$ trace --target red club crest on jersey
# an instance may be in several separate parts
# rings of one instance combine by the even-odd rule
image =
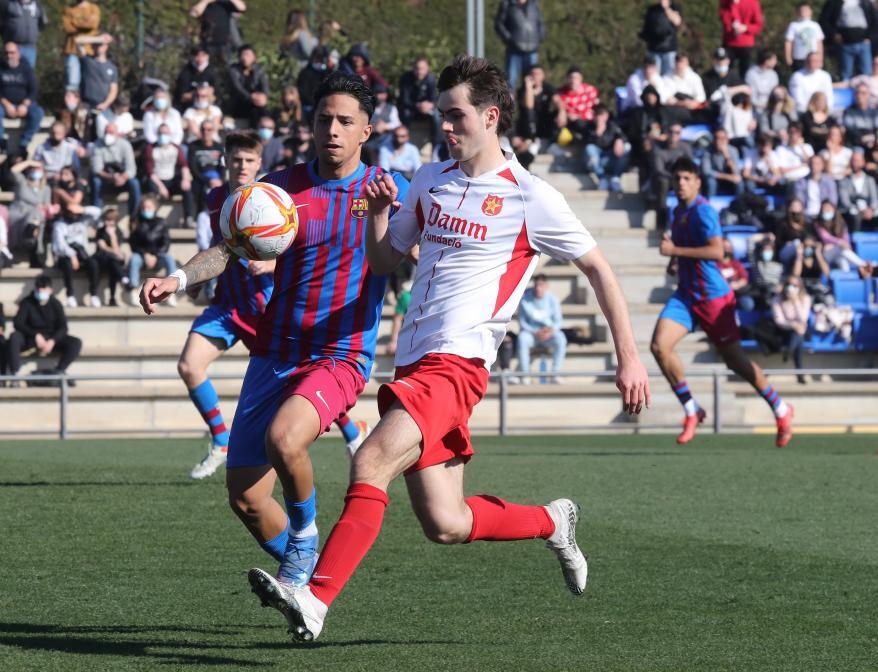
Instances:
[[[504,199],[493,194],[489,194],[482,203],[481,209],[484,214],[488,216],[495,216],[501,212]]]
[[[368,210],[368,201],[364,198],[355,198],[352,202],[350,210],[351,216],[358,219],[363,219],[367,216]]]

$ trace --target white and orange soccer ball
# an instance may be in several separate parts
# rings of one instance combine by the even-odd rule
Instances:
[[[240,187],[225,200],[221,211],[219,225],[225,244],[238,256],[251,260],[269,260],[277,257],[289,247],[295,238],[299,225],[295,203],[287,192],[280,187],[267,183],[255,182]]]

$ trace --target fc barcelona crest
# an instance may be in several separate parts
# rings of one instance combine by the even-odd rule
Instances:
[[[495,216],[501,212],[504,198],[491,194],[489,194],[482,203],[481,209],[484,214],[490,216]]]
[[[366,218],[368,211],[368,201],[364,198],[354,198],[351,204],[350,212],[351,216],[358,219],[362,219]]]

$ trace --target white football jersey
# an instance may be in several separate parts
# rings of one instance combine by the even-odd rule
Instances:
[[[403,206],[390,220],[389,231],[391,246],[402,252],[420,244],[420,255],[412,289],[411,302],[398,339],[396,366],[413,363],[429,353],[450,353],[466,358],[480,358],[489,370],[541,253],[566,261],[579,258],[595,246],[595,242],[558,191],[523,168],[510,154],[499,168],[471,179],[452,161],[425,165],[415,174]]]

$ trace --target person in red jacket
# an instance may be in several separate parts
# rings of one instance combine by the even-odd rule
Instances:
[[[719,13],[723,26],[723,46],[730,52],[733,62],[737,63],[740,75],[742,79],[751,65],[751,53],[754,46],[756,36],[763,31],[763,17],[761,5],[759,0],[719,0]]]

